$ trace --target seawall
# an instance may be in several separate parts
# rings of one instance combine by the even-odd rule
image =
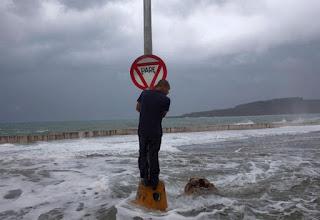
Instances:
[[[118,129],[116,130],[89,131],[64,132],[57,133],[39,134],[32,135],[10,136],[0,136],[0,144],[10,143],[15,144],[23,144],[36,142],[41,141],[48,141],[61,140],[72,139],[87,138],[102,137],[118,135],[132,135],[137,134],[137,129]],[[211,131],[234,130],[262,129],[271,128],[281,127],[282,125],[278,124],[266,123],[261,123],[259,124],[251,124],[229,125],[217,125],[198,127],[180,127],[164,128],[163,131],[165,133],[175,133],[192,132]]]

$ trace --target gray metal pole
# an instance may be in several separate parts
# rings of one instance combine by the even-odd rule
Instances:
[[[152,21],[151,16],[152,18],[151,9],[151,0],[144,0],[144,54],[147,55],[151,55],[152,53]]]

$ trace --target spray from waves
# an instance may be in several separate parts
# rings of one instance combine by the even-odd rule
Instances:
[[[295,124],[303,124],[307,122],[308,121],[310,121],[310,119],[306,119],[301,117],[298,118],[291,121],[290,122],[290,123]]]
[[[256,123],[250,120],[245,120],[245,121],[237,123],[234,123],[234,125],[249,125],[254,124]]]
[[[252,137],[274,136],[274,135],[307,133],[309,132],[320,131],[320,125],[306,125],[304,126],[291,126],[269,129],[247,130],[210,131],[202,132],[178,133],[172,133],[164,134],[162,141],[163,141],[161,151],[176,152],[180,150],[176,147],[190,145],[222,142],[227,141],[246,139]],[[114,153],[125,154],[136,152],[138,149],[138,137],[135,135],[128,135],[126,136],[115,136],[107,137],[72,140],[66,140],[50,142],[40,142],[28,145],[28,149],[45,149],[47,154],[51,154],[56,156],[59,155],[63,157],[76,154],[80,154],[88,151],[93,152],[97,152],[101,151],[106,152],[110,151]],[[20,149],[21,145],[2,144],[0,150],[10,146],[13,149],[13,145]]]
[[[292,124],[315,124],[320,123],[320,117],[316,117],[308,118],[300,117],[295,119],[289,122]]]
[[[275,124],[286,124],[288,121],[284,118],[280,121],[272,122]]]
[[[49,130],[47,129],[42,129],[35,131],[38,133],[42,133],[49,132]]]

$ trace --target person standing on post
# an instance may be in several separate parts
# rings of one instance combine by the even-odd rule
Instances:
[[[162,120],[166,115],[169,110],[170,104],[170,99],[166,96],[169,94],[170,86],[169,82],[166,80],[160,80],[157,84],[153,90],[146,90],[142,92],[137,101],[136,110],[140,113],[139,120],[138,134],[139,138],[139,157],[138,162],[140,173],[140,177],[145,186],[151,186],[154,188],[158,185],[159,179],[159,175],[160,171],[159,166],[158,153],[160,149],[162,136]]]

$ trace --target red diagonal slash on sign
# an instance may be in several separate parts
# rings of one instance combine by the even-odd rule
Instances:
[[[153,89],[155,85],[154,85],[156,81],[157,77],[158,78],[160,71],[162,67],[159,65],[155,75],[154,76],[152,81],[150,87]]]
[[[146,88],[147,86],[148,88],[148,85],[143,76],[141,72],[137,66],[134,68],[138,75],[140,79]]]
[[[153,89],[158,79],[166,79],[167,75],[167,71],[166,66],[162,59],[154,55],[145,55],[136,59],[132,65],[130,71],[131,78],[133,82],[138,88],[143,89],[143,90],[148,88]],[[153,77],[149,74],[142,74],[140,67],[148,68],[148,67],[152,68],[153,67],[154,69],[154,66],[158,66],[154,73]],[[147,83],[147,81],[145,77],[149,79]],[[147,77],[151,77],[150,76],[152,77],[152,79]],[[149,81],[150,85],[148,85]]]

